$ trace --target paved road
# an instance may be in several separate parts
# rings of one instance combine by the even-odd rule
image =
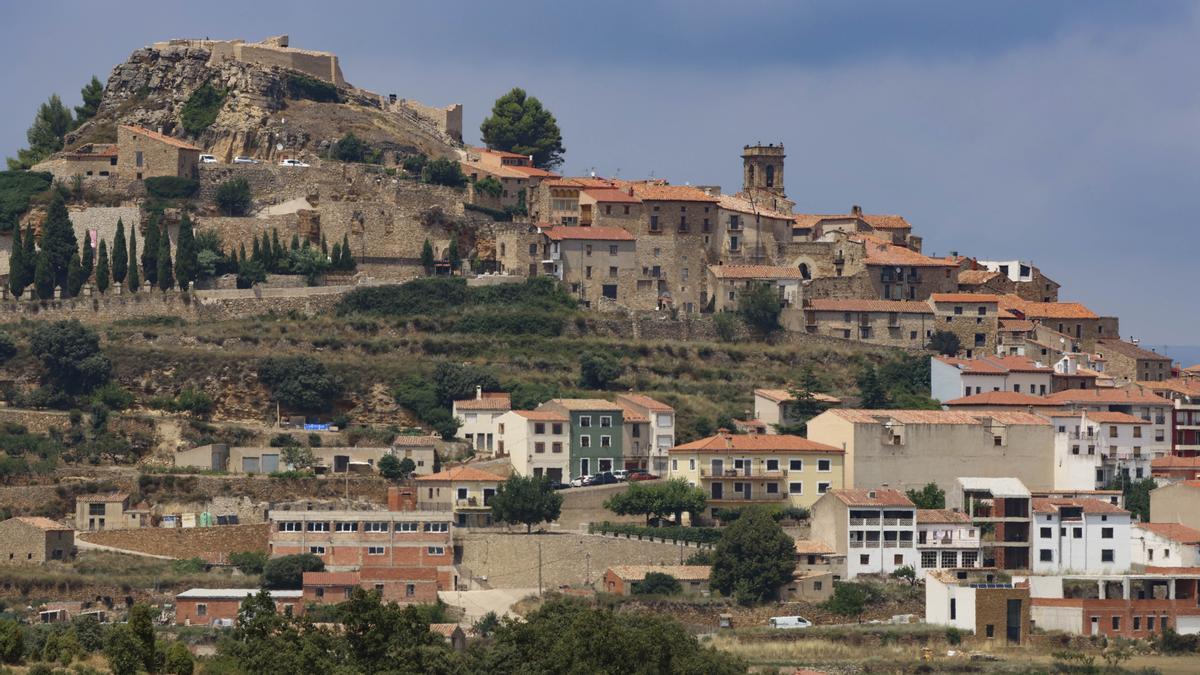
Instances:
[[[510,607],[518,601],[537,592],[536,587],[527,589],[497,589],[466,591],[447,591],[439,592],[439,598],[450,605],[464,608],[465,612],[462,623],[467,624],[473,623],[489,612],[493,612],[502,617],[506,615],[513,616],[509,611]]]

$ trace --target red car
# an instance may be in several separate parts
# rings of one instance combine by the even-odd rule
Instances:
[[[629,472],[627,480],[631,482],[653,480],[659,479],[659,476],[654,475],[642,470],[634,470]]]

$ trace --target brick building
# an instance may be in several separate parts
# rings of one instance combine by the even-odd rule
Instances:
[[[74,556],[74,529],[44,517],[23,516],[8,519],[0,523],[0,564],[38,564],[53,560],[66,560]]]
[[[118,129],[118,153],[117,172],[123,179],[139,181],[150,177],[172,176],[196,178],[202,150],[180,139],[136,126],[120,125]]]
[[[682,594],[687,596],[706,595],[709,589],[708,583],[711,567],[703,565],[665,565],[661,566],[643,565],[622,565],[608,568],[603,577],[604,590],[609,593],[626,596],[634,594],[638,585],[650,573],[659,573],[668,575],[679,581],[682,588]]]
[[[215,589],[193,588],[178,594],[175,598],[175,624],[187,626],[231,626],[236,621],[241,604],[249,597],[259,594],[259,589]],[[301,616],[304,612],[303,592],[299,590],[273,590],[268,592],[274,601],[278,613],[287,616]]]
[[[1073,635],[1120,637],[1135,639],[1152,639],[1169,627],[1182,635],[1200,634],[1200,569],[1184,567],[1150,567],[1143,572],[1120,575],[1069,575],[1054,577],[1037,577],[1029,579],[1032,595],[1032,617],[1039,628],[1048,631],[1060,631]]]
[[[947,490],[947,506],[965,513],[982,534],[981,547],[983,566],[1007,570],[1025,570],[1030,568],[1032,556],[1032,495],[1019,479],[1012,478],[960,477],[954,490]]]

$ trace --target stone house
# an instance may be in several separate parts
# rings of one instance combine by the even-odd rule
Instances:
[[[707,288],[701,296],[702,308],[715,312],[728,311],[737,311],[740,295],[759,284],[765,284],[773,287],[784,307],[800,307],[802,298],[801,273],[799,269],[790,267],[762,265],[709,265],[708,269]]]
[[[54,560],[66,560],[74,557],[74,529],[44,517],[22,516],[8,519],[0,523],[0,564],[39,564]]]
[[[865,263],[868,277],[877,298],[888,300],[925,300],[937,293],[957,293],[959,265],[951,259],[931,258],[909,248],[880,240],[870,235],[859,235],[866,249]]]
[[[1098,339],[1095,343],[1095,349],[1099,357],[1106,361],[1105,372],[1116,379],[1118,384],[1134,382],[1152,382],[1170,379],[1172,375],[1172,358],[1143,348],[1136,344],[1118,339]]]
[[[937,326],[934,331],[949,331],[959,338],[961,353],[970,358],[995,354],[999,315],[999,296],[956,293],[934,293],[929,298],[929,302],[933,309]]]
[[[214,589],[194,588],[175,595],[175,624],[183,626],[231,626],[236,619],[241,605],[247,598],[259,594],[259,589],[236,589],[232,588]],[[304,611],[303,590],[273,590],[269,592],[278,613],[287,616],[302,616]]]
[[[771,209],[770,202],[764,203],[759,199],[717,193],[718,204],[716,226],[709,232],[705,232],[705,244],[711,256],[718,260],[737,264],[770,265],[778,256],[779,245],[791,242],[793,217],[790,213],[784,213]]]
[[[508,456],[510,465],[515,473],[522,476],[545,476],[555,482],[568,482],[571,476],[570,431],[570,417],[565,411],[547,410],[530,411],[520,410],[506,412],[495,419],[497,455]]]
[[[87,143],[70,151],[58,153],[32,167],[32,171],[47,171],[53,174],[56,179],[66,182],[77,176],[85,178],[114,176],[117,174],[118,154],[118,145],[111,143]]]
[[[790,213],[796,204],[786,196],[784,174],[786,153],[783,143],[763,145],[759,144],[744,146],[742,157],[743,163],[743,190],[739,193],[739,197],[745,198],[773,211]]]
[[[891,214],[866,214],[860,206],[854,205],[847,214],[798,214],[793,217],[793,241],[816,241],[836,232],[848,235],[855,234],[870,234],[881,240],[919,252],[921,248],[920,239],[912,236],[912,225],[902,216]]]
[[[984,271],[998,275],[999,278],[984,280],[984,286],[989,289],[980,292],[1012,293],[1025,300],[1039,302],[1058,302],[1060,284],[1046,276],[1032,263],[1018,260],[1004,261],[988,261],[980,260],[973,263]],[[1001,291],[997,289],[1006,287],[1010,290]]]
[[[418,510],[448,510],[453,513],[457,527],[486,527],[492,524],[491,501],[504,477],[468,466],[455,466],[434,474],[416,478]]]
[[[638,307],[647,305],[651,308],[674,308],[681,312],[692,313],[700,311],[705,282],[704,269],[706,262],[704,236],[711,236],[717,225],[719,200],[701,189],[684,185],[670,185],[660,181],[624,183],[642,203],[642,222],[634,233],[638,239],[635,267],[640,267],[637,283]]]
[[[570,478],[611,471],[622,467],[624,459],[623,437],[624,425],[623,416],[624,410],[620,405],[599,399],[552,399],[540,405],[537,410],[564,414],[568,417],[570,470]]]
[[[629,307],[637,306],[636,289],[637,280],[636,259],[636,239],[632,233],[617,227],[582,227],[556,226],[542,229],[545,238],[543,264],[546,272],[553,275],[566,286],[569,293],[587,307],[595,307],[605,300]]]
[[[804,300],[805,333],[898,347],[924,348],[936,327],[934,313],[927,302],[862,299],[834,299],[819,298]]]
[[[143,507],[131,508],[129,495],[125,493],[110,493],[106,494],[89,494],[81,495],[76,498],[76,512],[75,517],[76,529],[82,531],[96,531],[139,528],[149,525],[149,509]]]
[[[117,171],[120,177],[126,180],[141,180],[152,177],[169,176],[196,178],[198,174],[199,158],[202,150],[180,139],[136,126],[120,125],[118,129],[118,156]]]
[[[497,208],[514,207],[524,207],[527,211],[530,194],[542,180],[560,178],[557,174],[533,166],[531,156],[477,147],[467,147],[464,160],[460,161],[461,169],[471,183],[471,196],[474,202]],[[502,190],[499,197],[493,198],[480,195],[472,188],[475,182],[489,176],[500,183]]]
[[[1016,295],[1005,295],[1001,297],[1000,309],[1015,318],[1036,321],[1055,331],[1076,341],[1079,350],[1088,351],[1093,349],[1097,340],[1110,338],[1119,339],[1119,320],[1114,317],[1101,317],[1080,303],[1064,302],[1035,302],[1025,300]]]
[[[608,568],[605,572],[603,578],[604,592],[616,595],[627,596],[635,594],[637,586],[651,573],[659,573],[668,575],[679,581],[682,588],[682,595],[693,596],[707,595],[709,591],[708,581],[712,569],[706,565],[621,565]]]
[[[633,195],[630,188],[612,187],[584,187],[579,194],[580,226],[618,227],[631,231],[635,231],[642,218],[642,204],[640,199]]]

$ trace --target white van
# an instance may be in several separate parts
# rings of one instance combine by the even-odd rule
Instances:
[[[200,154],[199,157],[199,162],[205,164],[214,163],[218,163],[217,159],[214,155],[208,154]]]
[[[284,167],[296,167],[305,168],[311,166],[297,159],[283,159],[279,164],[279,166]]]
[[[782,616],[778,617],[770,617],[768,624],[770,628],[777,629],[801,629],[811,627],[812,623],[803,617],[799,616]]]

